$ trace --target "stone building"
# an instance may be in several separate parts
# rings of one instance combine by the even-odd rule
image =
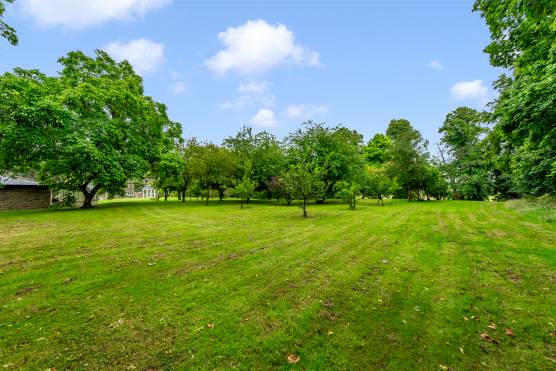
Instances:
[[[33,179],[29,178],[12,176],[0,176],[0,210],[34,209],[47,208],[51,205],[51,193],[48,187],[40,185]]]

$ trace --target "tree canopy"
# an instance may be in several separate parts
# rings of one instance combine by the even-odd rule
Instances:
[[[9,25],[2,19],[4,15],[5,11],[5,7],[7,3],[13,4],[14,0],[0,0],[0,36],[6,39],[9,43],[13,45],[17,45],[19,40],[15,29]]]
[[[144,95],[142,80],[127,61],[117,63],[102,51],[97,51],[95,57],[89,57],[81,52],[71,52],[59,59],[62,69],[57,77],[49,77],[36,70],[17,69],[0,77],[0,169],[11,171],[25,171],[31,169],[37,172],[41,182],[56,187],[84,192],[85,198],[83,207],[90,207],[92,199],[99,190],[113,195],[121,193],[128,180],[143,177],[159,160],[166,135],[176,135],[176,125],[168,118],[165,106]]]
[[[498,1],[476,0],[474,8],[485,20],[491,32],[491,42],[485,49],[493,66],[508,68],[512,76],[501,75],[495,84],[500,96],[493,102],[492,119],[495,125],[492,137],[495,155],[507,159],[507,170],[520,193],[533,195],[556,194],[556,42],[556,2],[549,0],[502,0]],[[498,171],[506,170],[501,166]]]

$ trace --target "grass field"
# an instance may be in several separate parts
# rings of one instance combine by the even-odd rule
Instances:
[[[382,208],[369,201],[360,202],[354,212],[339,204],[312,206],[306,221],[298,208],[255,203],[240,211],[239,203],[155,202],[110,202],[91,210],[0,212],[0,367],[36,369],[211,369],[215,368],[386,369],[554,369],[556,365],[556,224],[509,208],[503,203],[475,202],[421,202],[388,201]],[[289,365],[287,356],[299,355],[299,363]],[[505,334],[509,327],[515,336]]]

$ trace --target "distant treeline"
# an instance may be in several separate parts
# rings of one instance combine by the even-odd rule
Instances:
[[[377,134],[365,144],[360,133],[342,126],[332,127],[310,121],[282,140],[267,132],[254,133],[247,126],[219,145],[194,139],[184,140],[180,124],[169,119],[164,105],[145,95],[142,80],[127,61],[117,63],[101,50],[92,58],[80,52],[71,52],[59,59],[62,69],[56,76],[48,76],[38,71],[18,68],[0,77],[0,172],[32,172],[44,183],[54,188],[82,192],[85,196],[83,207],[90,207],[93,197],[100,192],[115,195],[122,193],[129,181],[151,176],[163,194],[177,193],[183,199],[186,191],[207,197],[215,190],[221,198],[232,193],[246,203],[255,196],[299,201],[304,210],[309,201],[323,202],[332,198],[344,198],[353,209],[359,196],[380,199],[390,196],[418,199],[454,199],[483,200],[493,196],[498,199],[556,194],[556,34],[556,1],[477,0],[474,7],[485,19],[491,31],[492,41],[486,48],[493,66],[505,67],[512,75],[501,75],[495,84],[499,94],[488,112],[479,112],[469,107],[461,107],[448,114],[439,130],[442,135],[438,159],[430,156],[427,143],[407,119],[392,120],[384,134]]]

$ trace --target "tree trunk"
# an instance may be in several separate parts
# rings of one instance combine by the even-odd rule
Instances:
[[[206,200],[205,204],[208,205],[209,201],[210,193],[210,187],[207,187],[207,191]]]
[[[409,186],[408,189],[408,201],[411,202],[412,200],[412,195],[411,186]]]
[[[82,206],[83,210],[84,209],[92,208],[92,202],[94,197],[95,196],[90,193],[84,193],[84,200]]]
[[[240,201],[241,207],[242,210],[243,208],[243,204],[244,204],[243,200]]]
[[[81,187],[81,190],[84,196],[84,199],[82,207],[84,209],[92,208],[92,202],[97,192],[100,188],[100,185],[97,185],[92,188],[90,192],[87,189],[88,183],[87,183]]]
[[[304,198],[302,206],[303,212],[303,217],[306,218],[307,218],[306,204],[306,200]]]

